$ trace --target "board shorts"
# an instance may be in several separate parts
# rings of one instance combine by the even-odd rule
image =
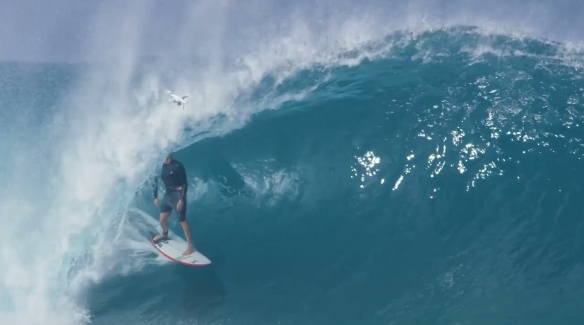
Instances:
[[[160,208],[160,213],[169,213],[174,210],[175,210],[177,205],[181,198],[182,190],[178,190],[174,191],[167,191],[164,196],[161,203]],[[177,212],[179,218],[179,222],[185,221],[186,219],[187,200],[183,200],[183,206],[181,210]]]

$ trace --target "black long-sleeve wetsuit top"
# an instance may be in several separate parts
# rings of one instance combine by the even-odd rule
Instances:
[[[167,164],[163,163],[160,173],[160,177],[164,184],[167,192],[172,191],[176,191],[180,187],[182,187],[181,192],[181,199],[186,200],[187,189],[188,187],[188,183],[185,169],[182,163],[174,159],[172,159],[170,163]],[[158,190],[158,177],[154,175],[153,186],[153,198],[157,198]]]

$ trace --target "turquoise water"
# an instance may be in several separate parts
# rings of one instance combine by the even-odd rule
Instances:
[[[576,324],[584,317],[580,301],[584,292],[582,268],[584,247],[581,214],[583,94],[584,82],[580,56],[560,44],[483,33],[473,28],[455,28],[412,35],[397,33],[373,44],[342,53],[335,61],[306,64],[285,77],[270,70],[245,86],[224,78],[220,93],[189,90],[194,98],[185,111],[166,103],[161,83],[171,76],[148,77],[146,67],[131,85],[132,96],[100,98],[73,90],[85,83],[116,91],[117,87],[96,77],[89,82],[76,67],[34,65],[27,69],[7,63],[2,66],[2,108],[19,106],[20,110],[7,110],[1,149],[19,159],[2,160],[4,185],[2,203],[18,217],[1,221],[10,235],[0,241],[4,265],[0,273],[0,319],[30,324],[131,324]],[[190,185],[188,218],[198,248],[214,262],[209,268],[189,268],[165,261],[154,253],[145,238],[156,224],[157,216],[146,179],[168,150],[186,166]],[[79,107],[97,98],[104,109],[90,112]],[[36,90],[33,103],[13,89]],[[169,227],[182,235],[174,214]],[[56,239],[46,233],[61,233]]]

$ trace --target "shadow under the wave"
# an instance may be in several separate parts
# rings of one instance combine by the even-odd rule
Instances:
[[[138,321],[142,324],[157,323],[162,320],[168,321],[172,319],[185,319],[205,316],[216,312],[215,308],[223,303],[226,292],[222,280],[212,265],[200,268],[187,267],[173,263],[161,265],[152,265],[139,272],[125,276],[121,275],[112,276],[90,286],[86,292],[85,304],[91,315],[93,324],[110,324],[114,321],[126,321],[131,320],[130,324]]]

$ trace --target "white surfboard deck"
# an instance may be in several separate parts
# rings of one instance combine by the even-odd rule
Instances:
[[[186,242],[182,241],[176,240],[169,236],[169,238],[155,242],[151,239],[156,235],[151,232],[149,241],[163,256],[173,261],[186,266],[191,266],[195,267],[200,266],[205,266],[211,264],[211,261],[199,251],[196,251],[189,255],[183,257],[182,253],[186,250],[187,246]]]

